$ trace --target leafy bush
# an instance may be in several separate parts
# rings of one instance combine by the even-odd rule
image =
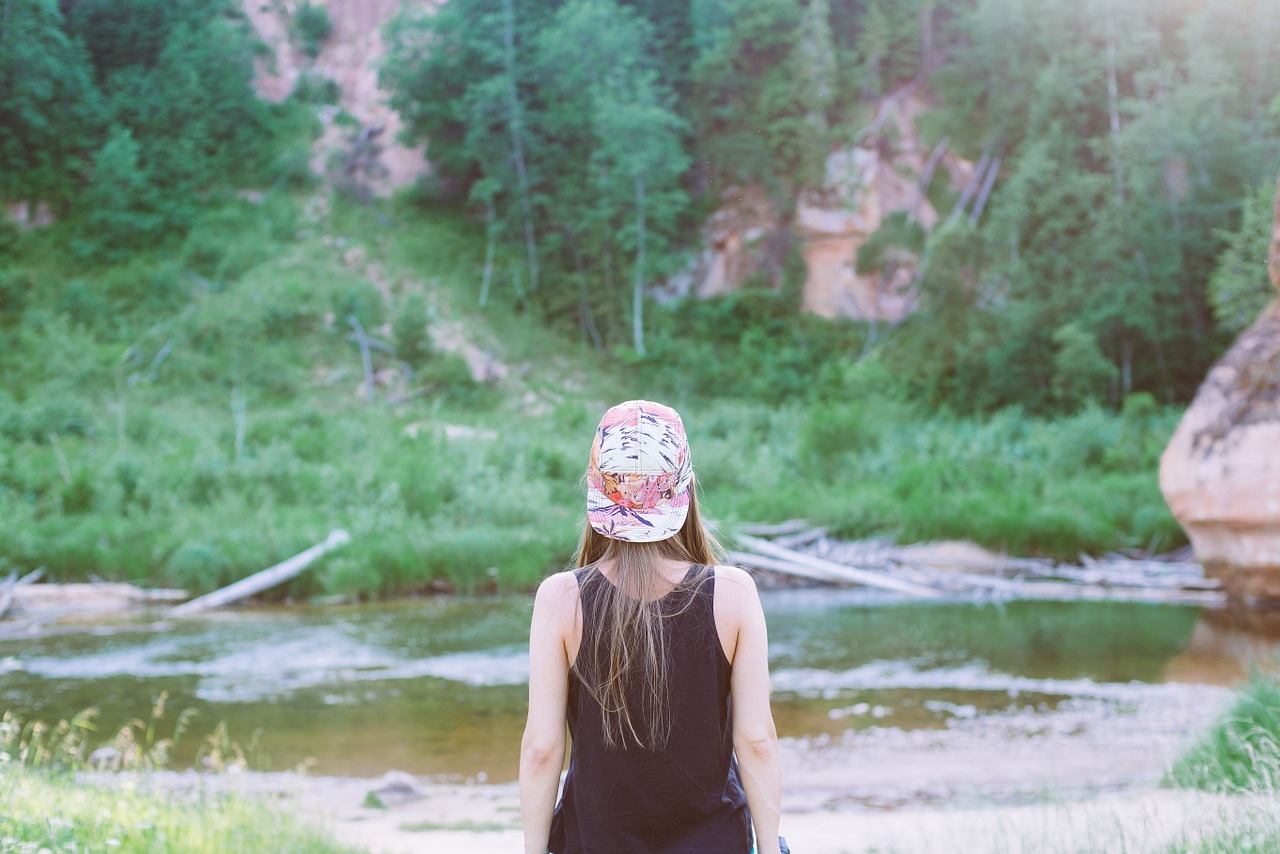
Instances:
[[[228,583],[230,572],[232,568],[230,559],[218,546],[211,543],[198,541],[182,544],[168,561],[167,574],[174,585],[191,591],[202,592],[216,589]]]
[[[74,245],[78,253],[89,260],[111,262],[125,259],[136,249],[153,243],[164,234],[169,224],[159,209],[161,202],[148,172],[140,161],[142,150],[128,129],[119,127],[113,130],[107,141],[95,156],[93,173],[88,186],[78,200],[78,207],[85,213]]]
[[[1262,310],[1277,297],[1270,283],[1265,263],[1260,260],[1267,258],[1272,234],[1272,214],[1276,186],[1269,179],[1244,199],[1242,220],[1237,230],[1218,233],[1218,237],[1226,241],[1226,246],[1218,257],[1208,285],[1208,296],[1216,321],[1221,328],[1232,333],[1241,331],[1255,320]]]
[[[415,290],[407,294],[402,300],[392,320],[392,328],[397,357],[416,367],[423,365],[432,356],[433,348],[427,327],[429,316],[426,300],[420,291]]]
[[[291,29],[294,36],[298,41],[303,52],[311,58],[317,57],[321,51],[332,30],[332,24],[326,8],[322,5],[316,5],[310,2],[304,2],[299,8],[291,23]]]
[[[292,92],[291,97],[303,103],[315,105],[338,104],[342,91],[336,81],[315,71],[308,71],[300,74]],[[320,12],[324,11],[322,6]]]
[[[12,269],[0,270],[0,326],[13,325],[18,323],[36,288],[34,276],[27,269]]]

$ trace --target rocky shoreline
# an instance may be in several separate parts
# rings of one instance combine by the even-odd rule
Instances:
[[[1260,808],[1259,800],[1162,789],[1158,785],[1169,763],[1224,710],[1232,692],[1215,686],[1176,685],[1132,686],[1113,697],[1083,697],[1065,701],[1052,710],[1021,709],[969,718],[955,717],[939,730],[864,729],[833,737],[782,740],[785,785],[783,829],[796,850],[805,852],[1079,850],[1159,850],[1186,836],[1209,831]],[[520,846],[518,791],[514,782],[420,778],[394,771],[375,779],[249,772],[214,775],[185,771],[136,775],[82,774],[85,783],[156,788],[178,796],[233,792],[274,803],[326,828],[340,840],[379,853],[422,851],[508,852]]]

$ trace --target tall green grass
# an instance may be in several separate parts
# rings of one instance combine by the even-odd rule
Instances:
[[[684,413],[707,513],[730,531],[736,522],[804,516],[845,536],[889,536],[902,540],[968,538],[995,549],[1068,558],[1117,548],[1166,549],[1184,541],[1155,484],[1156,459],[1178,415],[1137,397],[1119,415],[1094,408],[1058,420],[1034,419],[1012,410],[970,419],[923,409],[875,357],[859,360],[859,332],[810,317],[789,328],[780,306],[761,297],[654,316],[654,359],[639,362],[598,354],[529,314],[515,294],[496,288],[484,310],[477,304],[484,237],[446,212],[423,212],[404,201],[377,212],[339,200],[300,200],[276,191],[260,200],[212,203],[182,243],[108,267],[87,267],[61,250],[58,227],[26,237],[15,263],[25,284],[20,308],[0,319],[0,555],[21,570],[42,566],[55,581],[105,577],[207,590],[259,570],[346,527],[354,541],[285,588],[282,595],[402,593],[448,586],[474,590],[527,587],[569,559],[582,515],[581,476],[596,418],[607,406],[629,395],[664,399]],[[374,368],[394,379],[367,403],[358,391],[363,374],[346,317],[411,352],[413,378],[401,381],[395,361],[375,352]],[[424,320],[458,330],[505,368],[505,377],[477,386],[457,360],[418,333]],[[731,358],[680,342],[723,321],[758,344]]]
[[[54,724],[22,719],[7,711],[0,720],[0,850],[25,854],[45,852],[135,852],[141,854],[198,854],[231,851],[277,851],[298,854],[334,854],[353,850],[334,844],[325,834],[261,803],[231,795],[167,795],[157,787],[144,786],[148,773],[168,768],[171,756],[188,732],[192,714],[183,711],[170,723],[166,718],[165,695],[158,697],[146,717],[137,719],[104,738],[98,731],[94,709]],[[201,740],[196,763],[213,772],[250,766],[257,748],[254,742],[247,749],[231,739],[224,724],[219,724]],[[89,785],[77,774],[90,769],[133,772],[142,776],[114,785]]]
[[[69,776],[0,768],[0,849],[15,854],[39,854],[57,852],[119,852],[123,854],[222,854],[229,851],[278,852],[282,854],[354,854],[355,849],[339,845],[322,832],[264,803],[229,795],[181,796],[139,791],[130,787],[88,785]]]
[[[1254,674],[1225,715],[1185,754],[1176,761],[1166,776],[1167,785],[1224,793],[1258,792],[1274,795],[1280,792],[1280,678],[1259,672]]]

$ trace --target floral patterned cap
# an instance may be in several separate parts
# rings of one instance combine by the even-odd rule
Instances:
[[[610,407],[601,420],[592,446],[587,478],[587,517],[592,529],[607,537],[628,542],[652,542],[670,538],[681,530],[687,516],[693,477],[692,465],[684,427],[679,414],[669,407],[651,401],[633,400]]]

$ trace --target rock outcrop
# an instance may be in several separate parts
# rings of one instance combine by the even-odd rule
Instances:
[[[337,110],[322,110],[320,114],[326,128],[313,149],[312,169],[321,174],[332,170],[336,161],[339,172],[353,172],[358,165],[360,183],[375,195],[385,195],[416,180],[428,170],[421,148],[407,148],[395,140],[404,123],[386,103],[387,94],[378,88],[377,68],[385,52],[381,27],[402,6],[402,0],[329,0],[316,4],[325,6],[333,29],[318,56],[312,61],[290,40],[289,25],[300,4],[296,2],[265,3],[260,0],[245,0],[242,10],[271,53],[259,60],[254,88],[265,100],[280,101],[289,95],[305,73],[335,81],[340,92],[338,106],[360,124],[359,128],[344,127],[335,121]]]
[[[772,284],[776,284],[789,244],[789,235],[776,207],[759,187],[729,190],[722,197],[720,206],[703,227],[702,235],[703,249],[686,270],[674,276],[653,292],[658,299],[691,296],[706,298],[735,290],[754,274],[764,273]]]
[[[1277,300],[1241,336],[1213,368],[1185,414],[1161,460],[1160,485],[1173,514],[1187,532],[1197,556],[1210,574],[1221,578],[1228,593],[1246,602],[1280,604],[1280,304]],[[1278,182],[1274,235],[1269,256],[1271,281],[1280,289],[1280,186]]]
[[[880,133],[855,146],[840,149],[828,154],[822,186],[801,192],[791,216],[786,219],[758,188],[732,189],[703,230],[704,249],[692,266],[666,284],[666,294],[708,296],[735,290],[746,278],[762,270],[776,275],[784,261],[789,237],[797,241],[806,266],[803,309],[830,317],[900,320],[912,311],[916,296],[912,288],[917,260],[910,252],[894,253],[893,262],[884,269],[861,273],[856,270],[858,250],[892,213],[902,212],[928,230],[939,217],[917,183],[932,152],[921,142],[915,119],[927,106],[927,100],[914,96],[902,99],[887,114]],[[958,190],[973,178],[973,164],[946,152],[935,164],[936,171]]]

